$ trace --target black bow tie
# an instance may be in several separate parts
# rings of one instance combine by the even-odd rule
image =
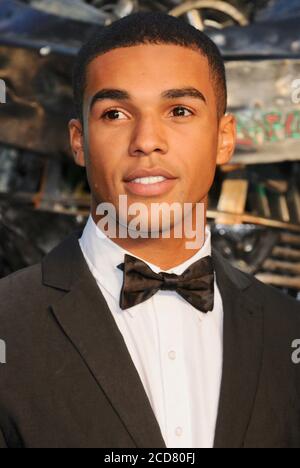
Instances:
[[[159,290],[174,290],[193,306],[202,312],[206,313],[213,310],[214,302],[214,270],[213,261],[211,256],[207,256],[197,261],[184,271],[182,275],[171,274],[163,272],[156,273],[152,271],[150,267],[141,260],[127,254],[124,257],[125,262],[117,266],[124,272],[123,284],[120,296],[120,306],[122,310],[127,309],[145,301],[151,297]]]

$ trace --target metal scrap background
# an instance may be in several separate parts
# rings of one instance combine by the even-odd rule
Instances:
[[[208,214],[216,247],[236,266],[300,299],[300,0],[234,0],[227,2],[212,0],[182,1],[178,0],[156,1],[121,0],[116,2],[100,0],[86,2],[79,0],[0,0],[0,111],[0,277],[36,262],[70,232],[83,226],[89,211],[90,195],[84,171],[73,164],[69,142],[67,122],[74,116],[71,81],[71,73],[74,57],[81,45],[94,30],[136,11],[160,10],[181,18],[209,34],[221,50],[226,62],[229,90],[229,110],[236,114],[238,125],[238,141],[236,153],[231,164],[219,170],[211,194]]]

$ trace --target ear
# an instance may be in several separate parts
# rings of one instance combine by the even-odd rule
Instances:
[[[217,165],[223,165],[228,163],[231,159],[234,153],[236,144],[237,132],[236,124],[236,120],[233,114],[227,114],[222,117],[219,126],[218,146],[217,159]]]
[[[71,119],[68,125],[70,140],[70,144],[72,149],[74,160],[78,166],[85,167],[84,147],[83,138],[83,129],[80,120],[76,119]]]

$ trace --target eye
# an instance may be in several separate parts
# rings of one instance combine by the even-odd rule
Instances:
[[[179,106],[175,107],[172,111],[172,112],[179,111],[180,114],[181,112],[181,115],[174,116],[177,117],[188,117],[188,115],[184,115],[184,111],[186,111],[190,113],[190,115],[193,115],[193,112],[186,108],[182,106]]]
[[[117,109],[111,109],[107,111],[101,116],[102,119],[107,120],[124,120],[118,118],[118,114],[119,116],[121,114],[126,115],[119,110]]]
[[[117,109],[111,109],[107,111],[100,117],[104,120],[125,120],[117,117],[121,115],[121,114],[125,115],[124,113]],[[171,111],[174,112],[178,112],[179,114],[180,115],[175,115],[175,117],[187,117],[190,115],[186,115],[185,112],[187,112],[191,115],[193,115],[192,111],[182,106],[177,106]]]

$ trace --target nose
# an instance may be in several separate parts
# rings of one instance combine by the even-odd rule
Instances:
[[[149,156],[156,152],[156,153],[165,154],[167,153],[168,147],[166,138],[162,124],[159,120],[151,116],[140,118],[137,122],[133,131],[130,143],[129,154],[132,156]]]

